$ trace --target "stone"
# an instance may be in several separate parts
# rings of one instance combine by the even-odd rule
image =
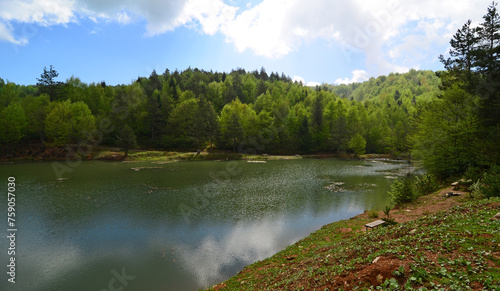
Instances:
[[[445,194],[445,197],[450,198],[448,197],[459,196],[463,195],[461,193],[449,192]]]
[[[500,212],[496,214],[491,218],[490,217],[490,221],[495,221],[500,220]]]

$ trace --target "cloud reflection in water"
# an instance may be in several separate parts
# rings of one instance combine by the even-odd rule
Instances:
[[[203,239],[197,247],[192,247],[185,245],[178,247],[180,258],[182,266],[193,273],[197,279],[197,283],[201,286],[208,286],[224,279],[223,269],[240,262],[246,265],[273,255],[285,246],[296,241],[296,238],[287,237],[285,222],[284,218],[268,218],[250,223],[237,223],[234,228],[226,233],[220,239],[211,235]],[[284,241],[288,242],[283,245]]]

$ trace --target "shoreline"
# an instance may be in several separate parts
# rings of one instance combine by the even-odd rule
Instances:
[[[485,259],[491,270],[481,270],[472,276],[468,286],[475,290],[481,290],[488,287],[488,281],[481,282],[481,278],[490,276],[490,271],[500,277],[500,236],[498,229],[500,221],[486,223],[487,219],[500,210],[500,198],[485,200],[470,200],[466,191],[455,191],[450,187],[422,196],[412,203],[397,205],[389,214],[398,224],[391,226],[382,226],[366,232],[364,224],[386,217],[382,211],[373,212],[369,211],[351,218],[327,224],[311,234],[270,257],[247,266],[236,275],[206,290],[265,290],[269,288],[275,290],[302,289],[341,290],[373,290],[375,286],[381,286],[386,290],[396,286],[408,288],[428,287],[450,284],[463,277],[451,277],[441,283],[441,277],[433,275],[434,266],[439,266],[439,262],[455,259],[462,256],[466,260],[475,256],[473,249],[484,249],[489,255]],[[457,236],[457,240],[462,241],[464,232],[459,226],[454,227],[444,223],[450,212],[462,219],[461,208],[482,216],[480,220],[486,231],[472,238],[474,247],[459,251],[460,243],[454,249],[445,249],[443,241],[449,236],[441,237],[448,232]],[[497,246],[489,244],[481,238],[497,238]],[[444,195],[451,191],[461,195],[448,198]],[[418,280],[417,275],[425,272],[424,280]],[[465,226],[474,228],[473,221]],[[466,205],[475,204],[474,210]],[[401,233],[401,229],[406,229],[405,234]],[[436,228],[444,230],[434,232]],[[424,260],[426,266],[421,266]],[[407,242],[400,241],[404,238]]]
[[[160,162],[194,161],[213,160],[240,160],[257,161],[280,160],[303,159],[330,159],[353,160],[407,160],[408,156],[399,156],[391,154],[367,154],[358,156],[348,153],[319,152],[315,153],[289,155],[273,154],[256,154],[236,153],[224,151],[185,152],[150,150],[130,150],[128,156],[125,156],[124,152],[116,148],[106,147],[99,147],[84,155],[77,153],[76,145],[75,147],[57,148],[48,148],[43,152],[34,155],[27,153],[9,157],[4,156],[0,158],[0,164],[23,162],[59,161],[68,160],[87,160],[137,162],[143,161]]]

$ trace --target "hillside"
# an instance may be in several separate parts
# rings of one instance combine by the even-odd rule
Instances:
[[[402,74],[396,73],[392,73],[387,76],[380,76],[376,78],[371,77],[368,81],[361,83],[356,83],[345,85],[338,85],[330,88],[339,96],[345,98],[350,98],[357,101],[370,100],[383,100],[394,97],[397,103],[400,98],[403,102],[407,101],[418,102],[431,100],[441,93],[439,87],[442,83],[433,71],[417,71],[413,69],[406,73]]]
[[[462,198],[443,198],[443,194],[451,189],[446,190],[422,197],[416,203],[401,206],[391,214],[392,218],[403,223],[391,226],[381,227],[367,232],[363,231],[363,224],[375,220],[366,214],[347,220],[330,224],[284,250],[269,258],[246,267],[237,275],[225,282],[214,286],[209,290],[369,290],[449,290],[500,290],[500,243],[499,221],[490,220],[500,209],[500,199],[468,201]]]

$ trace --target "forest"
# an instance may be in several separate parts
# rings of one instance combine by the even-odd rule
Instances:
[[[265,70],[247,72],[241,69],[228,73],[208,72],[190,68],[181,72],[167,70],[159,75],[154,70],[149,77],[140,77],[130,85],[107,86],[105,82],[86,84],[76,77],[72,77],[64,82],[56,82],[57,72],[52,66],[44,71],[36,86],[21,86],[0,81],[0,101],[3,108],[1,142],[15,150],[15,144],[37,140],[49,147],[76,144],[83,141],[97,139],[93,135],[102,123],[110,123],[107,127],[115,129],[102,137],[102,144],[121,147],[125,139],[135,139],[138,147],[168,150],[191,150],[213,148],[236,151],[251,150],[261,153],[305,153],[323,151],[367,153],[384,153],[407,152],[409,148],[408,136],[411,132],[412,119],[416,117],[418,104],[429,102],[439,93],[440,79],[431,71],[411,71],[405,74],[391,74],[359,84],[333,86],[325,84],[317,87],[307,87],[277,73],[267,74]]]
[[[3,157],[15,156],[22,145],[29,145],[33,156],[51,147],[64,147],[68,145],[103,146],[119,147],[126,151],[130,149],[149,149],[187,151],[200,150],[222,150],[242,153],[297,154],[324,152],[361,154],[368,153],[383,153],[412,156],[423,161],[427,170],[438,177],[443,178],[469,173],[473,175],[488,169],[498,169],[500,136],[499,114],[500,110],[499,83],[500,20],[496,3],[492,3],[479,26],[473,28],[470,20],[453,36],[449,58],[439,57],[445,69],[439,72],[411,70],[407,73],[395,73],[347,85],[324,85],[311,87],[295,82],[283,73],[267,73],[265,69],[250,71],[239,69],[221,73],[190,68],[180,71],[151,72],[150,76],[139,77],[130,84],[111,86],[104,82],[87,84],[75,76],[63,81],[58,80],[58,73],[53,66],[45,67],[34,85],[24,86],[0,79],[0,141]]]

